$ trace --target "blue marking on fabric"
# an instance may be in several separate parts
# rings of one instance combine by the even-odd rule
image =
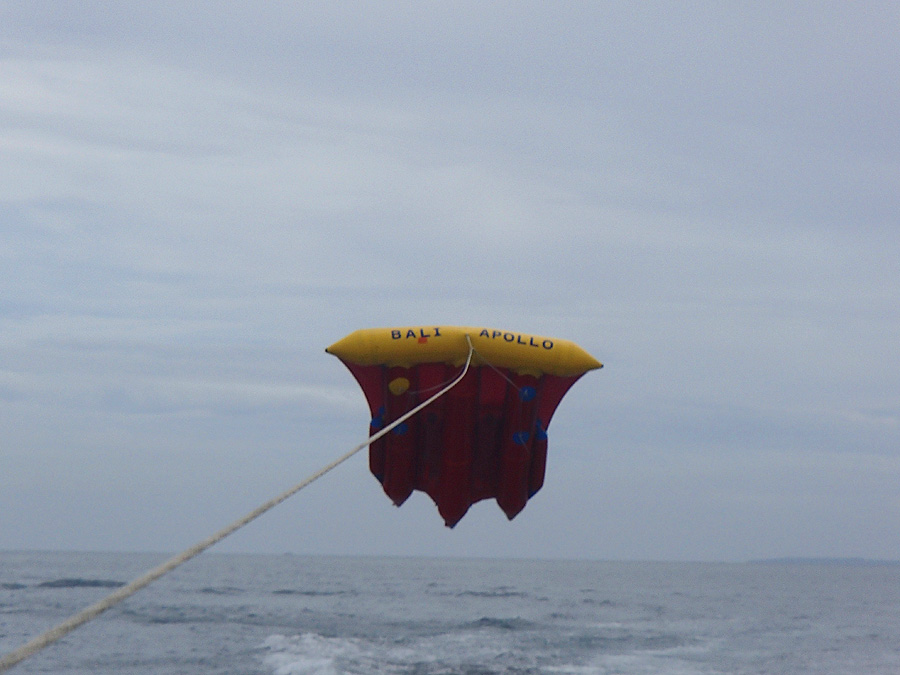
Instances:
[[[526,446],[530,437],[530,433],[526,431],[520,431],[513,434],[513,440],[515,444]]]
[[[548,436],[546,431],[543,427],[542,421],[537,420],[535,424],[535,439],[539,441],[547,440]]]
[[[530,401],[534,399],[537,395],[537,391],[535,387],[529,386],[525,386],[520,389],[519,394],[522,401]]]
[[[407,433],[409,429],[408,425],[404,422],[399,425],[392,430],[392,433],[396,435],[403,435]]]
[[[382,428],[385,424],[386,407],[382,406],[376,411],[376,416],[371,419],[370,424],[371,428],[376,430]]]

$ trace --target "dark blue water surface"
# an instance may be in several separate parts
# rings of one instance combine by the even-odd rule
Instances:
[[[876,565],[655,563],[228,555],[208,553],[190,562],[11,671],[25,673],[92,673],[156,675],[200,673],[287,675],[359,673],[436,674],[611,673],[900,673],[900,565]],[[163,561],[165,555],[0,552],[0,654],[13,649]]]

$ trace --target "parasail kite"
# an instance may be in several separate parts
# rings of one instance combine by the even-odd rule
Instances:
[[[326,349],[344,363],[363,389],[371,412],[370,435],[402,417],[460,375],[461,368],[471,366],[446,394],[369,445],[369,468],[398,507],[417,489],[430,495],[448,527],[453,527],[476,501],[493,498],[511,520],[543,485],[547,454],[547,429],[556,408],[567,391],[584,373],[603,365],[571,341],[483,328],[430,326],[358,330]]]

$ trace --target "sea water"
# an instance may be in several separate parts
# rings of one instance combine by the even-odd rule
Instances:
[[[408,674],[416,675],[718,673],[900,673],[900,565],[830,564],[737,564],[270,556],[207,553],[188,563],[15,668],[12,672],[159,675],[200,673],[281,675]],[[8,652],[163,561],[161,555],[0,552],[0,654]]]

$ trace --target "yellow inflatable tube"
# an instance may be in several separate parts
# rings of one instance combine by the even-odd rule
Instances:
[[[476,352],[472,364],[484,363],[538,376],[543,373],[560,376],[574,376],[603,367],[601,363],[575,343],[566,340],[480,327],[418,326],[412,327],[363,329],[353,332],[325,350],[344,361],[363,366],[379,365],[410,367],[422,363],[446,363],[459,366],[464,363],[469,353],[467,334]]]

